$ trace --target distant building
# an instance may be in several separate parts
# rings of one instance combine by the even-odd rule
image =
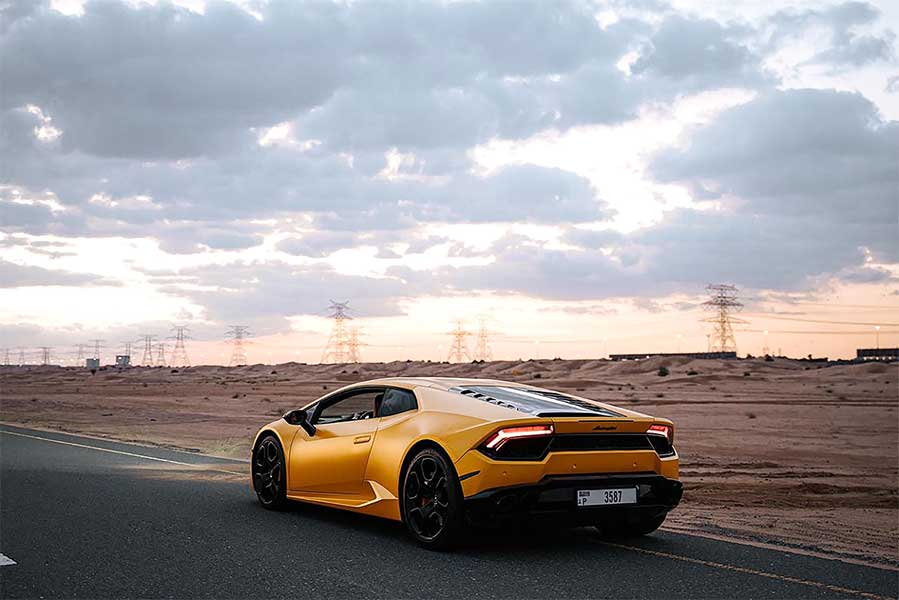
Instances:
[[[116,355],[115,360],[115,367],[130,367],[130,355]]]
[[[890,362],[899,360],[899,348],[880,348],[872,349],[870,348],[864,349],[859,348],[857,351],[856,361],[862,362],[873,361],[877,361]]]
[[[91,369],[98,369],[100,366],[100,360],[97,358],[87,358],[85,362],[86,364],[86,368]]]
[[[696,359],[737,359],[737,353],[733,351],[725,352],[707,352],[685,353],[646,353],[624,354],[611,354],[610,359],[614,361],[631,360],[641,360],[656,357],[684,357]]]

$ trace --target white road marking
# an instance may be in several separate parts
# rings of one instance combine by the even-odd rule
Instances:
[[[64,445],[128,456],[148,460],[196,468],[204,470],[243,476],[246,474],[227,470],[211,468],[193,463],[188,463],[123,451],[81,444],[15,432],[0,430],[0,433],[39,440]]]
[[[762,542],[718,534],[683,529],[679,526],[662,526],[660,531],[676,534],[714,540],[734,544],[772,550],[779,552],[811,557],[879,569],[899,572],[899,564],[891,564],[879,563],[859,558],[828,554],[824,552],[784,546],[774,543]]]
[[[17,563],[8,557],[3,554],[0,554],[0,567],[5,566],[7,566],[16,565]]]

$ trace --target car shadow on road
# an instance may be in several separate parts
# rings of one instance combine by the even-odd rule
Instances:
[[[495,554],[507,556],[511,553],[525,555],[532,553],[561,552],[565,554],[602,551],[603,546],[596,542],[603,540],[598,531],[590,527],[562,528],[536,522],[488,528],[468,528],[462,540],[455,549],[456,553],[477,555],[484,557]],[[285,512],[294,517],[312,521],[319,525],[336,528],[344,532],[370,536],[385,544],[396,544],[415,548],[416,544],[408,535],[402,523],[372,516],[355,513],[334,508],[299,502],[291,502]]]

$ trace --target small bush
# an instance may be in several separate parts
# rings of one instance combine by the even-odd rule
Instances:
[[[170,373],[177,373],[180,371],[177,369],[171,369]]]
[[[533,379],[540,379],[542,378],[542,374],[541,373],[537,373],[533,375]]]
[[[699,374],[698,372],[694,370],[690,370],[687,374],[689,376],[695,376]]]
[[[657,393],[656,396],[658,398],[665,398],[664,393]]]
[[[764,360],[767,362],[774,362],[774,357],[770,355],[765,355],[765,356]]]
[[[240,395],[239,393],[235,393],[232,395],[232,399],[236,399],[240,397]]]
[[[751,376],[751,372],[747,371],[743,373],[744,378],[745,377],[749,377]]]
[[[749,413],[746,413],[747,418],[752,419],[756,419],[757,417],[757,415],[756,414],[752,412],[747,412]]]
[[[663,377],[667,376],[671,373],[670,372],[668,368],[664,366],[663,366],[659,368],[658,372],[658,376]]]

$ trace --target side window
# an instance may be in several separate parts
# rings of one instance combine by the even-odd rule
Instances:
[[[408,390],[392,389],[388,389],[384,394],[378,415],[380,417],[385,417],[416,409],[417,403],[414,393]]]
[[[380,390],[367,390],[345,396],[317,410],[313,420],[313,424],[326,424],[374,418],[376,408],[376,399],[384,392]]]

